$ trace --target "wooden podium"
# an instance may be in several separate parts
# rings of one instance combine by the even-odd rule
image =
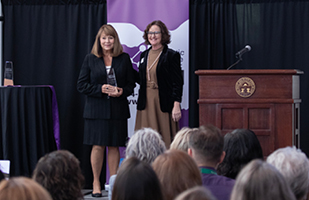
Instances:
[[[262,146],[265,157],[278,148],[295,145],[296,147],[300,147],[300,119],[300,108],[299,75],[304,73],[302,71],[294,70],[199,70],[195,72],[199,77],[199,97],[198,101],[199,107],[199,125],[212,124],[221,129],[223,134],[230,132],[235,129],[240,128],[250,129],[255,132]]]

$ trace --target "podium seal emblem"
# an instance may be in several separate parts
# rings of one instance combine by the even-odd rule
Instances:
[[[238,95],[244,98],[248,98],[248,97],[252,96],[252,95],[255,91],[255,84],[253,80],[251,78],[247,77],[243,77],[239,79],[238,80],[235,85],[235,89]]]

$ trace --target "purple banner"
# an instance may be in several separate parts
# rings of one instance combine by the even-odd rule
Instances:
[[[151,1],[141,0],[107,0],[107,22],[115,27],[118,33],[122,46],[123,44],[124,51],[130,55],[133,66],[137,71],[138,67],[140,54],[148,48],[144,43],[143,32],[148,24],[155,20],[160,20],[165,23],[171,34],[171,41],[169,47],[179,52],[181,56],[181,65],[184,76],[184,82],[183,99],[181,104],[182,110],[182,117],[179,123],[180,127],[188,126],[188,84],[188,75],[189,41],[189,0],[155,0]],[[139,86],[138,84],[133,93],[128,99],[130,106],[131,117],[128,121],[128,135],[129,137],[133,135],[134,131],[136,112],[136,106]],[[109,179],[108,169],[107,171],[107,183]]]
[[[151,1],[141,0],[107,0],[107,20],[109,24],[114,22],[119,23],[128,23],[133,24],[141,31],[143,31],[149,23],[155,20],[160,20],[165,23],[169,30],[174,30],[187,20],[189,19],[189,0],[155,0]]]

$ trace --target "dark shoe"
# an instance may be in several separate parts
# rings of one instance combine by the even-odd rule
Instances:
[[[95,198],[102,197],[102,193],[97,193],[93,194],[92,192],[92,197],[97,197]]]

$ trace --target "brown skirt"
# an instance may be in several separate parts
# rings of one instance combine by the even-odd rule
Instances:
[[[172,119],[171,113],[163,112],[162,112],[160,108],[159,95],[158,89],[156,88],[147,87],[147,95],[146,106],[144,110],[138,110],[136,115],[136,119],[135,130],[137,130],[145,127],[149,127],[159,132],[162,136],[162,138],[165,143],[168,149],[176,133],[179,129],[179,127],[178,122],[174,122]]]

